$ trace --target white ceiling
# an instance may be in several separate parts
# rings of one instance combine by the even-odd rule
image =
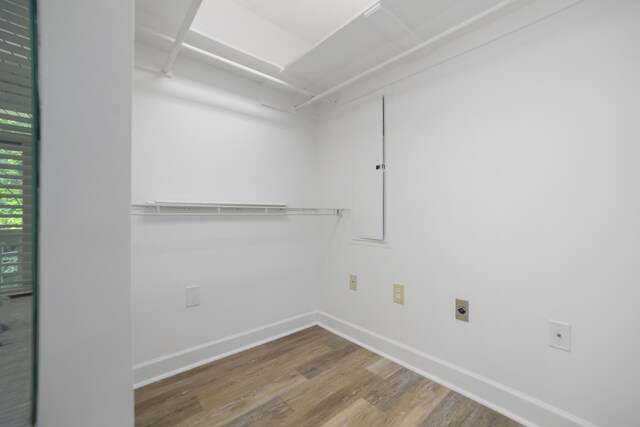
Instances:
[[[204,0],[192,24],[192,28],[208,36],[279,67],[283,67],[294,58],[301,55],[310,49],[312,45],[296,34],[292,33],[267,19],[263,16],[242,6],[239,1],[231,0]]]
[[[145,26],[172,36],[176,34],[188,9],[191,0],[135,0],[135,21],[136,26]]]
[[[362,11],[369,5],[376,2],[373,0],[240,0],[236,0],[236,2],[257,15],[261,16],[270,22],[288,32],[297,36],[312,45],[317,43]]]
[[[319,93],[369,69],[490,7],[497,5],[502,0],[225,0],[203,0],[186,39],[187,43],[211,53],[266,73],[314,93]],[[136,0],[136,24],[175,38],[191,0]],[[420,51],[417,56],[429,54],[429,51]],[[518,0],[517,3],[525,3],[533,0]]]

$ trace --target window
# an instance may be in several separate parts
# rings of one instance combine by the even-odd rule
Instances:
[[[0,295],[14,295],[31,293],[32,286],[33,188],[31,62],[31,51],[29,10],[18,2],[2,1],[0,5]]]

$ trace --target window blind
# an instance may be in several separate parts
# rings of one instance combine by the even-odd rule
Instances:
[[[33,202],[34,198],[32,136],[32,82],[31,71],[32,59],[29,5],[28,0],[0,0],[0,295],[14,295],[31,293],[32,287]]]

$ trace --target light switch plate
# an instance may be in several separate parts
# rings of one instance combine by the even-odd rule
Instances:
[[[551,320],[549,320],[549,346],[560,349],[569,352],[571,351],[571,325],[567,323]]]
[[[399,304],[404,304],[404,285],[400,284],[393,284],[393,302]]]
[[[199,286],[192,286],[186,288],[185,301],[185,305],[187,308],[190,307],[194,307],[199,305]]]
[[[457,320],[466,321],[464,322],[469,322],[469,303],[467,300],[457,299],[456,300],[455,310],[456,309],[455,315]]]
[[[350,276],[350,289],[354,291],[357,291],[357,276],[352,274]]]

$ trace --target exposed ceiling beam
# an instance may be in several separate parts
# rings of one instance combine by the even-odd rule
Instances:
[[[185,39],[192,24],[196,14],[203,0],[192,0],[186,13],[182,23],[179,29],[165,63],[162,68],[162,72],[166,75],[170,75],[173,65],[178,54],[183,45]]]

